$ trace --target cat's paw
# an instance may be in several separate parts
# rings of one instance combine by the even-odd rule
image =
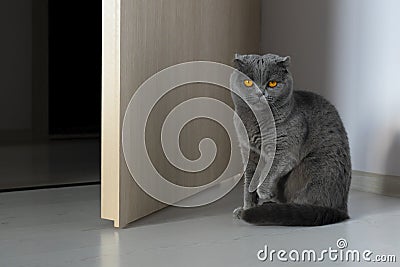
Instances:
[[[277,196],[276,190],[266,189],[258,188],[257,190],[257,194],[261,200],[262,199],[264,201],[274,201]]]
[[[243,210],[243,207],[240,207],[236,208],[233,212],[233,217],[236,219],[241,219]]]

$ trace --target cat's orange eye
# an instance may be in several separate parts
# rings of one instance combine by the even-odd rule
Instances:
[[[273,88],[277,86],[277,82],[275,81],[271,81],[269,82],[268,83],[268,87]]]
[[[246,87],[250,87],[253,86],[253,81],[249,80],[244,80],[244,84]]]

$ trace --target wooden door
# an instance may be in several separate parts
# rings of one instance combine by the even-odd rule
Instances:
[[[122,147],[122,123],[127,106],[132,96],[140,85],[148,78],[159,71],[174,64],[196,60],[205,60],[231,64],[234,53],[258,53],[260,42],[260,0],[103,0],[103,74],[102,117],[102,218],[113,220],[116,227],[124,227],[129,223],[158,210],[166,206],[142,191],[132,178],[125,162]],[[203,94],[230,102],[229,94],[222,94],[208,86],[202,86]],[[190,90],[200,85],[191,85],[173,98],[179,103],[179,98],[184,99],[199,90]],[[215,128],[208,126],[188,131],[195,135],[204,132],[219,134]],[[151,138],[158,139],[157,133],[149,132]],[[202,178],[194,179],[197,184]],[[172,103],[163,103],[167,106]]]

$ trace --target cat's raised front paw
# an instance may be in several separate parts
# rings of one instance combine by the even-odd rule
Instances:
[[[243,207],[240,207],[236,208],[233,212],[233,217],[236,219],[241,219],[243,210]]]

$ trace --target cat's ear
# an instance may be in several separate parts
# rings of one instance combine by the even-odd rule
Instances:
[[[277,64],[287,69],[288,68],[289,68],[291,61],[291,60],[290,56],[288,56],[280,58],[277,62]]]
[[[245,59],[245,57],[244,56],[237,53],[236,52],[233,60],[234,67],[238,69],[239,70],[245,69],[244,68],[246,64]]]

